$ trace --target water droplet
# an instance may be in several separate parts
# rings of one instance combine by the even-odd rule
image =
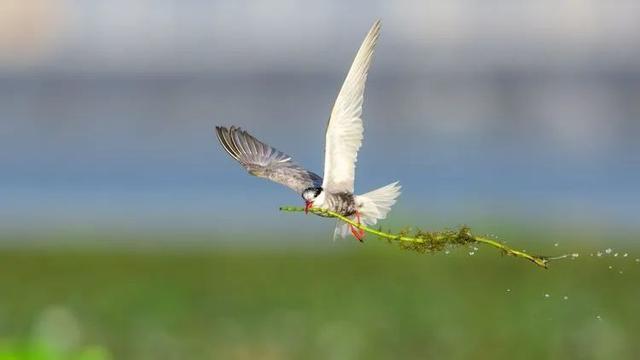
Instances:
[[[565,295],[563,298],[563,300],[568,300],[568,296]]]
[[[596,319],[601,320],[602,319],[600,315],[596,315]]]
[[[554,247],[558,247],[559,245],[559,243],[554,243]]]
[[[511,292],[511,289],[507,288],[509,289],[506,289],[506,292],[509,293]]]
[[[627,257],[628,255],[628,253],[624,253],[623,256],[623,257]]]
[[[608,267],[610,270],[614,268],[612,267],[614,266],[610,265]]]
[[[473,249],[474,251],[478,251],[479,250],[477,246],[476,248],[474,245]]]
[[[468,253],[470,254],[468,255],[472,256],[476,253],[472,251]]]
[[[549,298],[550,296],[551,295],[547,293],[545,294],[544,295],[545,298]]]
[[[611,248],[607,248],[605,251],[606,254],[610,254],[612,251],[612,249]]]
[[[615,252],[614,257],[618,257],[618,255],[620,254],[616,253]]]
[[[597,257],[601,257],[602,256],[602,252],[598,251],[597,253]]]
[[[623,271],[621,270],[620,269],[619,274],[623,274]]]
[[[451,252],[449,250],[445,250],[444,254],[445,252],[445,255],[447,255]]]
[[[636,262],[640,262],[640,258],[636,258],[635,260]]]

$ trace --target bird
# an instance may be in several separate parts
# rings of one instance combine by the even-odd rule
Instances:
[[[249,174],[267,179],[286,186],[300,194],[305,202],[305,213],[313,207],[336,212],[352,220],[359,225],[375,225],[378,220],[385,219],[400,194],[401,187],[397,181],[361,195],[354,195],[355,170],[358,152],[362,144],[364,131],[362,118],[365,84],[381,28],[381,21],[377,20],[369,30],[358,51],[342,85],[334,104],[326,127],[325,142],[324,176],[322,177],[304,168],[293,161],[291,156],[259,140],[248,132],[239,127],[216,126],[216,135],[224,150],[247,170]],[[363,242],[364,230],[338,219],[334,232],[334,239],[347,237],[350,232],[359,241]]]

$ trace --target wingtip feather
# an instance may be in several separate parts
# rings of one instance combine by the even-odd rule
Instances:
[[[227,127],[216,126],[216,131],[218,139],[221,144],[226,152],[233,158],[238,161],[240,161],[240,154],[237,149],[232,142],[231,139],[230,133],[234,128],[232,125],[231,130],[226,128]]]

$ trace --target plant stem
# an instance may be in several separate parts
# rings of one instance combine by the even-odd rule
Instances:
[[[325,217],[331,217],[339,219],[359,229],[377,236],[383,238],[400,243],[404,248],[421,252],[432,252],[444,249],[445,245],[461,245],[473,243],[481,243],[497,249],[508,255],[528,260],[541,267],[546,269],[550,260],[548,257],[532,255],[522,251],[516,250],[502,243],[485,237],[472,235],[470,231],[467,227],[463,227],[459,231],[425,232],[419,231],[413,236],[404,233],[394,234],[371,228],[356,222],[340,214],[331,211],[318,208],[310,208],[309,212]],[[303,207],[284,206],[279,210],[289,212],[305,212]]]

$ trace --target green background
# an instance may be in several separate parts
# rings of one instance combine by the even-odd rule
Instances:
[[[536,252],[557,254],[579,251],[578,259],[553,262],[549,270],[543,270],[526,261],[502,256],[492,248],[480,246],[473,256],[468,248],[453,249],[447,254],[423,255],[404,251],[370,236],[363,245],[351,240],[333,243],[324,236],[309,236],[281,246],[240,246],[249,237],[227,238],[238,246],[206,245],[207,235],[163,235],[155,242],[142,235],[96,236],[67,235],[54,238],[30,238],[28,243],[40,244],[34,247],[5,247],[0,254],[0,359],[288,359],[303,358],[334,359],[443,358],[632,359],[640,356],[638,307],[640,270],[640,249],[630,241],[634,234],[618,235],[600,244],[577,230],[572,233],[547,235],[529,231],[526,237],[509,242]],[[68,241],[66,246],[41,245],[62,240]],[[16,237],[7,243],[16,243],[27,239]]]

